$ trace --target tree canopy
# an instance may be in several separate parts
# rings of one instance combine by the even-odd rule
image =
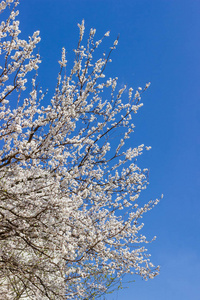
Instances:
[[[60,68],[53,98],[37,84],[39,65],[41,61],[36,45],[40,42],[39,30],[26,40],[20,39],[20,34],[17,5],[19,1],[7,0],[0,3],[1,16],[6,16],[0,25],[0,154],[0,296],[9,299],[94,299],[106,292],[127,273],[137,274],[145,279],[152,278],[158,274],[159,268],[152,264],[144,246],[148,241],[140,232],[143,226],[141,222],[142,215],[158,203],[158,199],[149,201],[145,206],[139,203],[140,192],[148,185],[148,169],[141,169],[137,164],[137,157],[143,153],[144,145],[127,149],[126,142],[134,130],[132,119],[142,105],[140,95],[148,89],[149,83],[144,87],[134,90],[125,86],[117,89],[117,77],[105,78],[105,68],[111,61],[110,57],[119,40],[115,40],[108,53],[97,59],[95,54],[105,38],[109,37],[109,31],[99,40],[95,40],[96,29],[91,29],[87,41],[83,42],[84,30],[84,21],[78,25],[80,30],[78,45],[74,52],[74,64],[71,71],[67,71],[67,61],[64,47],[59,63]]]

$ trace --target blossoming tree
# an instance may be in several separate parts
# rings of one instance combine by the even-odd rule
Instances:
[[[40,57],[35,49],[40,39],[38,30],[27,41],[20,39],[19,23],[16,19],[18,13],[16,9],[18,0],[7,0],[0,3],[1,17],[4,13],[9,17],[0,23],[0,191],[0,299],[95,299],[104,293],[126,273],[138,274],[145,279],[152,278],[158,274],[158,270],[150,261],[144,246],[147,241],[140,231],[144,225],[139,221],[143,214],[152,208],[159,200],[151,201],[143,206],[139,204],[138,198],[142,189],[147,188],[147,169],[140,169],[136,163],[137,157],[142,154],[144,145],[127,149],[126,142],[133,130],[132,117],[141,106],[141,95],[148,87],[148,83],[144,89],[138,88],[134,94],[132,88],[117,89],[117,78],[105,78],[104,71],[117,44],[117,39],[107,55],[103,54],[102,58],[95,60],[94,55],[96,49],[109,34],[109,31],[98,41],[94,40],[95,30],[91,29],[86,46],[82,45],[84,30],[84,22],[78,25],[80,30],[79,42],[75,54],[74,66],[67,76],[65,51],[63,47],[57,83],[54,95],[50,100],[37,84],[37,75]]]

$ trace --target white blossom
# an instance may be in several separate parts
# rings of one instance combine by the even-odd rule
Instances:
[[[140,194],[148,184],[148,169],[141,169],[136,163],[144,148],[151,149],[143,145],[128,147],[126,141],[131,135],[135,126],[131,120],[142,105],[140,101],[141,95],[149,85],[143,89],[139,87],[133,96],[133,88],[129,88],[126,94],[126,85],[118,90],[117,85],[118,78],[106,78],[104,71],[110,58],[104,54],[99,60],[93,53],[102,42],[104,37],[109,35],[109,31],[99,41],[94,41],[95,29],[90,30],[87,46],[82,45],[85,27],[83,22],[79,24],[80,34],[72,70],[66,75],[66,49],[62,49],[60,68],[53,97],[44,101],[46,94],[38,85],[37,74],[41,60],[36,48],[40,40],[39,31],[34,32],[28,41],[20,39],[20,33],[16,0],[0,1],[0,12],[8,18],[0,23],[0,49],[1,57],[0,94],[0,137],[1,141],[0,158],[0,299],[50,299],[54,300],[75,299],[91,299],[107,292],[110,285],[127,274],[137,274],[145,279],[153,278],[159,273],[159,267],[154,267],[147,254],[145,246],[149,241],[140,233],[144,225],[141,221],[142,216],[160,201],[157,199],[142,205],[139,199]],[[114,50],[119,40],[115,40],[110,52]]]

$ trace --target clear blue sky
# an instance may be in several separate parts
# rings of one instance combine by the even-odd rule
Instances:
[[[150,168],[150,185],[143,195],[144,201],[164,195],[162,202],[144,217],[144,232],[150,238],[157,234],[157,240],[149,246],[153,263],[161,265],[161,274],[153,280],[146,282],[137,277],[135,283],[127,284],[129,288],[116,292],[106,299],[111,300],[200,300],[200,294],[200,158],[200,140],[199,136],[200,128],[200,90],[199,86],[200,74],[200,0],[194,0],[55,0],[21,0],[20,13],[21,27],[24,37],[31,35],[34,30],[40,30],[42,40],[39,47],[43,62],[40,68],[40,82],[43,87],[53,88],[59,67],[57,62],[60,58],[61,49],[64,45],[68,53],[68,60],[72,59],[72,49],[76,47],[78,36],[77,24],[84,18],[88,32],[91,27],[97,28],[97,36],[101,37],[107,30],[111,31],[110,44],[120,34],[118,50],[112,55],[113,63],[109,65],[108,74],[112,76],[118,76],[120,83],[135,87],[144,86],[146,82],[151,81],[152,85],[143,98],[144,106],[140,111],[135,120],[136,130],[131,142],[135,146],[143,143],[152,146],[152,150],[144,154],[139,162],[140,165]]]

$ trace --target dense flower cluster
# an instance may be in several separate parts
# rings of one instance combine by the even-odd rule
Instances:
[[[0,154],[0,298],[9,299],[92,299],[102,294],[126,273],[138,274],[145,279],[152,278],[159,273],[150,261],[144,246],[147,241],[140,231],[144,225],[139,221],[143,214],[152,208],[159,200],[152,201],[141,207],[138,201],[139,194],[147,185],[147,169],[141,170],[136,163],[136,158],[143,153],[144,144],[134,148],[126,149],[126,140],[133,131],[132,115],[141,107],[141,94],[148,88],[149,84],[143,89],[139,88],[133,94],[133,89],[124,87],[117,91],[117,78],[105,79],[104,71],[118,42],[115,41],[108,54],[97,60],[94,57],[94,52],[108,35],[109,31],[98,42],[94,41],[96,29],[91,29],[86,47],[82,45],[84,30],[84,21],[79,25],[80,35],[78,46],[75,52],[74,65],[69,76],[63,75],[67,62],[63,47],[58,79],[54,95],[48,103],[47,97],[36,84],[37,75],[30,80],[29,72],[39,69],[40,57],[34,50],[40,39],[38,30],[28,41],[20,39],[19,21],[16,20],[18,0],[7,0],[0,3],[1,15],[6,9],[10,11],[9,17],[0,23],[0,143],[1,147]],[[107,101],[103,95],[110,95]]]

